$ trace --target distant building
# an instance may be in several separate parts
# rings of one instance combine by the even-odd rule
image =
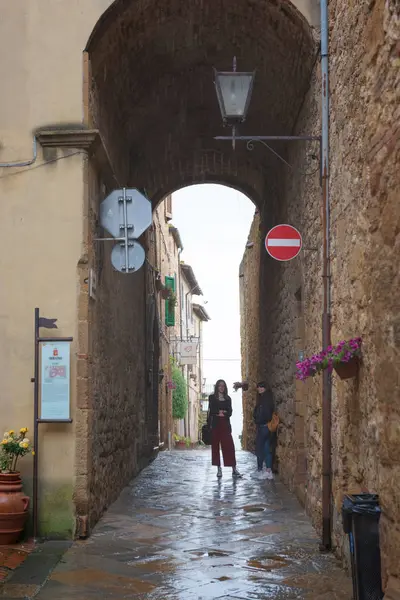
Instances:
[[[183,246],[178,229],[170,224],[172,217],[172,198],[169,194],[154,211],[153,222],[154,243],[153,254],[155,258],[154,270],[157,302],[157,314],[159,325],[160,339],[159,362],[158,418],[158,425],[159,443],[166,447],[172,448],[173,443],[172,392],[171,383],[172,379],[170,357],[172,353],[171,345],[176,338],[176,333],[179,329],[179,320],[177,323],[175,315],[179,314],[180,300],[178,290],[179,259]],[[166,292],[165,288],[170,288],[175,292],[178,304],[174,307],[172,302],[165,297]]]
[[[154,247],[153,252],[155,259],[154,265],[157,296],[157,313],[159,321],[160,341],[160,369],[158,403],[159,443],[164,447],[173,447],[173,433],[189,439],[195,444],[199,438],[199,421],[203,371],[202,352],[203,323],[211,319],[204,307],[193,301],[193,297],[203,295],[191,266],[180,260],[183,245],[179,230],[171,223],[173,215],[171,196],[167,196],[158,206],[154,213]],[[188,410],[185,419],[173,423],[172,410],[173,385],[171,367],[171,360],[175,360],[185,378],[188,403]],[[167,288],[173,292],[167,298]]]

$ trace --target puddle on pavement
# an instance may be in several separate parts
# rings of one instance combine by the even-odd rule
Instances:
[[[271,571],[282,568],[288,566],[289,562],[287,558],[279,555],[274,555],[266,555],[253,559],[247,560],[247,567],[251,569],[263,571]]]
[[[243,508],[244,512],[249,513],[254,513],[263,512],[267,509],[265,507],[259,506],[247,506]]]
[[[137,567],[140,571],[144,572],[155,573],[170,573],[176,571],[176,563],[170,560],[165,561],[159,560],[154,560],[152,561],[144,562],[140,562],[132,561],[127,563],[128,566],[132,566]]]
[[[217,550],[211,550],[207,552],[206,555],[210,557],[226,557],[230,555],[229,553],[223,551]]]
[[[133,561],[132,559],[125,563],[129,566],[133,566],[145,572],[149,572],[168,573],[174,571],[176,567],[176,563],[169,556],[162,556],[155,557],[153,556],[148,558],[138,557],[133,557]]]
[[[217,558],[226,557],[230,556],[230,553],[219,550],[193,550],[191,551],[186,551],[190,554],[194,555],[198,557],[204,557]]]

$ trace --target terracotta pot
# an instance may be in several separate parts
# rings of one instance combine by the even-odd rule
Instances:
[[[20,538],[24,529],[26,521],[28,516],[28,512],[21,513],[10,514],[4,513],[0,513],[0,545],[6,545],[15,544]]]
[[[175,446],[179,449],[186,449],[186,443],[182,441],[177,441],[175,444]]]
[[[354,357],[348,362],[342,362],[334,366],[334,369],[339,376],[343,380],[353,378],[357,376],[359,368],[359,362],[358,357]]]
[[[12,544],[17,542],[23,531],[28,514],[30,498],[22,493],[22,483],[20,473],[0,473],[0,544]]]

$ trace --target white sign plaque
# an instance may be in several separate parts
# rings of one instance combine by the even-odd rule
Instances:
[[[180,364],[195,365],[197,362],[197,352],[198,344],[193,342],[181,342],[179,350],[180,350]]]
[[[41,404],[40,419],[54,421],[70,419],[70,342],[50,342],[41,344]]]

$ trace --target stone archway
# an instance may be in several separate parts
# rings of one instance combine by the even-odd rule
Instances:
[[[236,55],[239,70],[257,70],[256,83],[246,127],[246,131],[285,135],[292,132],[308,87],[316,49],[308,23],[292,3],[282,0],[251,2],[244,0],[228,3],[223,0],[211,3],[176,0],[167,7],[158,0],[149,3],[116,0],[96,25],[86,48],[90,64],[89,108],[91,125],[99,129],[119,180],[134,182],[137,187],[146,189],[149,197],[158,196],[171,186],[168,181],[171,177],[180,182],[190,177],[194,183],[212,177],[216,179],[233,176],[260,194],[251,172],[240,177],[238,171],[276,168],[276,160],[256,151],[251,156],[244,148],[238,148],[234,155],[227,143],[214,141],[213,137],[221,132],[221,122],[212,77],[212,68],[229,69]]]
[[[192,183],[215,182],[237,188],[253,199],[260,211],[263,228],[285,204],[287,173],[277,159],[260,147],[251,152],[241,145],[233,153],[231,145],[212,139],[223,130],[213,84],[212,68],[230,69],[234,55],[240,70],[257,70],[256,85],[245,131],[256,134],[288,135],[294,132],[309,89],[315,63],[316,49],[309,24],[293,4],[285,0],[189,1],[175,0],[167,6],[159,0],[141,1],[116,0],[98,22],[86,47],[87,82],[85,100],[87,125],[100,133],[102,151],[95,150],[87,166],[88,261],[98,278],[98,298],[88,307],[89,341],[88,359],[83,359],[82,369],[90,383],[89,400],[76,419],[83,424],[78,433],[77,473],[79,489],[75,499],[77,513],[94,523],[126,483],[149,459],[155,433],[153,420],[146,418],[146,404],[152,401],[148,338],[152,273],[148,267],[126,279],[112,271],[107,250],[96,238],[101,237],[98,221],[99,203],[115,183],[143,189],[155,205],[171,191]],[[142,240],[147,252],[151,252],[151,235],[145,235]],[[301,160],[304,147],[296,150],[297,160]],[[277,145],[277,150],[286,155],[287,148]]]

